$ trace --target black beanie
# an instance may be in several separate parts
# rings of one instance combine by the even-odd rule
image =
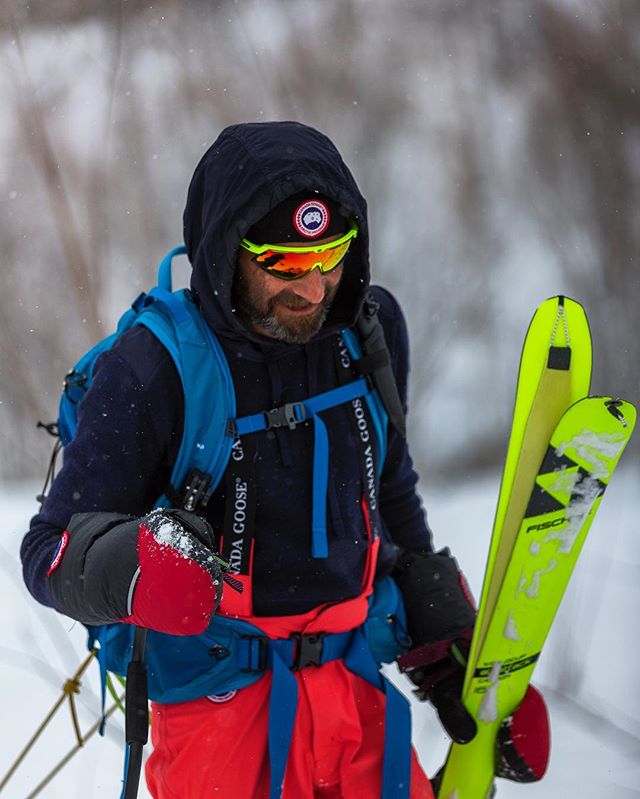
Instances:
[[[351,227],[346,211],[335,201],[323,195],[308,191],[293,195],[279,204],[249,230],[246,237],[253,244],[276,244],[288,242],[309,243],[314,240],[347,233]]]

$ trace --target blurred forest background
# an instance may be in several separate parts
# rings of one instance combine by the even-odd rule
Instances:
[[[0,478],[13,479],[43,475],[51,443],[35,423],[54,419],[63,375],[88,346],[111,331],[120,311],[142,290],[151,287],[157,263],[168,248],[181,241],[181,216],[190,174],[201,155],[222,128],[237,121],[296,119],[317,127],[333,138],[357,177],[371,208],[373,278],[391,289],[403,304],[412,336],[411,432],[413,453],[421,475],[431,481],[462,479],[481,468],[496,467],[505,452],[521,342],[536,306],[549,295],[563,292],[584,303],[594,337],[594,391],[639,400],[640,225],[636,219],[640,195],[640,4],[634,0],[191,0],[3,0],[0,11],[0,225],[2,290],[0,294]]]

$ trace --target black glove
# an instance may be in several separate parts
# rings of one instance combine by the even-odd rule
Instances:
[[[427,699],[433,704],[448,735],[457,743],[466,743],[474,737],[478,727],[462,702],[461,695],[465,669],[475,618],[475,611],[472,599],[463,576],[446,548],[440,552],[427,554],[402,553],[393,574],[403,596],[407,617],[408,632],[413,642],[413,649],[398,658],[399,667],[417,687],[416,695],[423,700]]]
[[[214,554],[214,537],[210,525],[197,515],[185,511],[161,509],[139,519],[112,513],[86,513],[73,516],[49,571],[49,588],[58,610],[86,624],[95,625],[120,621],[175,635],[192,635],[204,632],[222,596],[222,561]]]
[[[461,695],[475,618],[473,601],[463,576],[447,549],[435,554],[402,553],[393,575],[403,595],[407,615],[408,631],[415,646],[397,659],[399,667],[417,687],[416,696],[432,703],[446,732],[455,742],[464,744],[473,739],[477,729],[475,721],[462,702]],[[541,779],[547,768],[550,749],[549,721],[545,703],[541,694],[530,684],[522,701],[513,713],[501,723],[496,739],[495,756],[495,772],[497,776],[517,782],[531,782]],[[437,774],[432,783],[436,786],[439,779]]]
[[[417,686],[416,695],[420,700],[428,700],[435,708],[441,723],[448,735],[457,743],[464,744],[473,739],[477,731],[477,724],[462,702],[462,691],[464,679],[466,659],[468,655],[473,629],[468,629],[455,637],[413,649],[396,659],[400,669]]]

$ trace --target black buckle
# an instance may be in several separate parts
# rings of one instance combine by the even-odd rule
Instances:
[[[205,508],[214,490],[210,487],[211,479],[210,475],[193,468],[187,475],[184,486],[182,490],[182,507],[187,511],[194,512],[199,506]]]
[[[365,297],[362,306],[362,314],[368,318],[372,318],[378,312],[380,307],[380,303],[375,299],[371,293],[368,293]]]
[[[138,297],[132,302],[131,307],[137,315],[146,304],[147,295],[144,291],[138,295]]]
[[[257,636],[245,635],[240,637],[249,642],[250,652],[249,666],[239,669],[245,673],[258,673],[266,671],[268,666],[269,644],[269,639],[264,636]],[[257,658],[257,663],[255,667],[252,663],[253,657],[253,650],[251,646],[252,642],[256,642],[258,647]]]
[[[67,396],[67,397],[72,404],[76,404],[77,400],[72,397],[69,392],[75,389],[85,390],[87,382],[87,375],[72,368],[65,376],[63,383],[63,391]]]
[[[306,420],[306,411],[303,402],[296,402],[292,403],[286,403],[282,406],[270,410],[265,412],[267,430],[274,428],[281,428],[287,426],[293,430],[299,424]]]
[[[311,666],[320,666],[322,662],[323,640],[325,633],[319,632],[320,633],[304,634],[296,633],[289,637],[297,642],[293,659],[292,670],[295,671]]]

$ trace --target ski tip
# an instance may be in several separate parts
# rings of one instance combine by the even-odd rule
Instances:
[[[570,312],[573,310],[578,310],[582,312],[582,314],[586,314],[584,307],[580,302],[564,294],[558,294],[549,297],[539,305],[540,308],[547,305],[551,306],[560,312],[565,311]]]
[[[578,394],[588,395],[591,373],[591,335],[585,310],[581,304],[563,294],[559,294],[549,298],[538,307],[526,336],[532,338],[548,336],[547,353],[545,358],[546,368],[558,371],[577,372],[586,377],[586,383]]]

